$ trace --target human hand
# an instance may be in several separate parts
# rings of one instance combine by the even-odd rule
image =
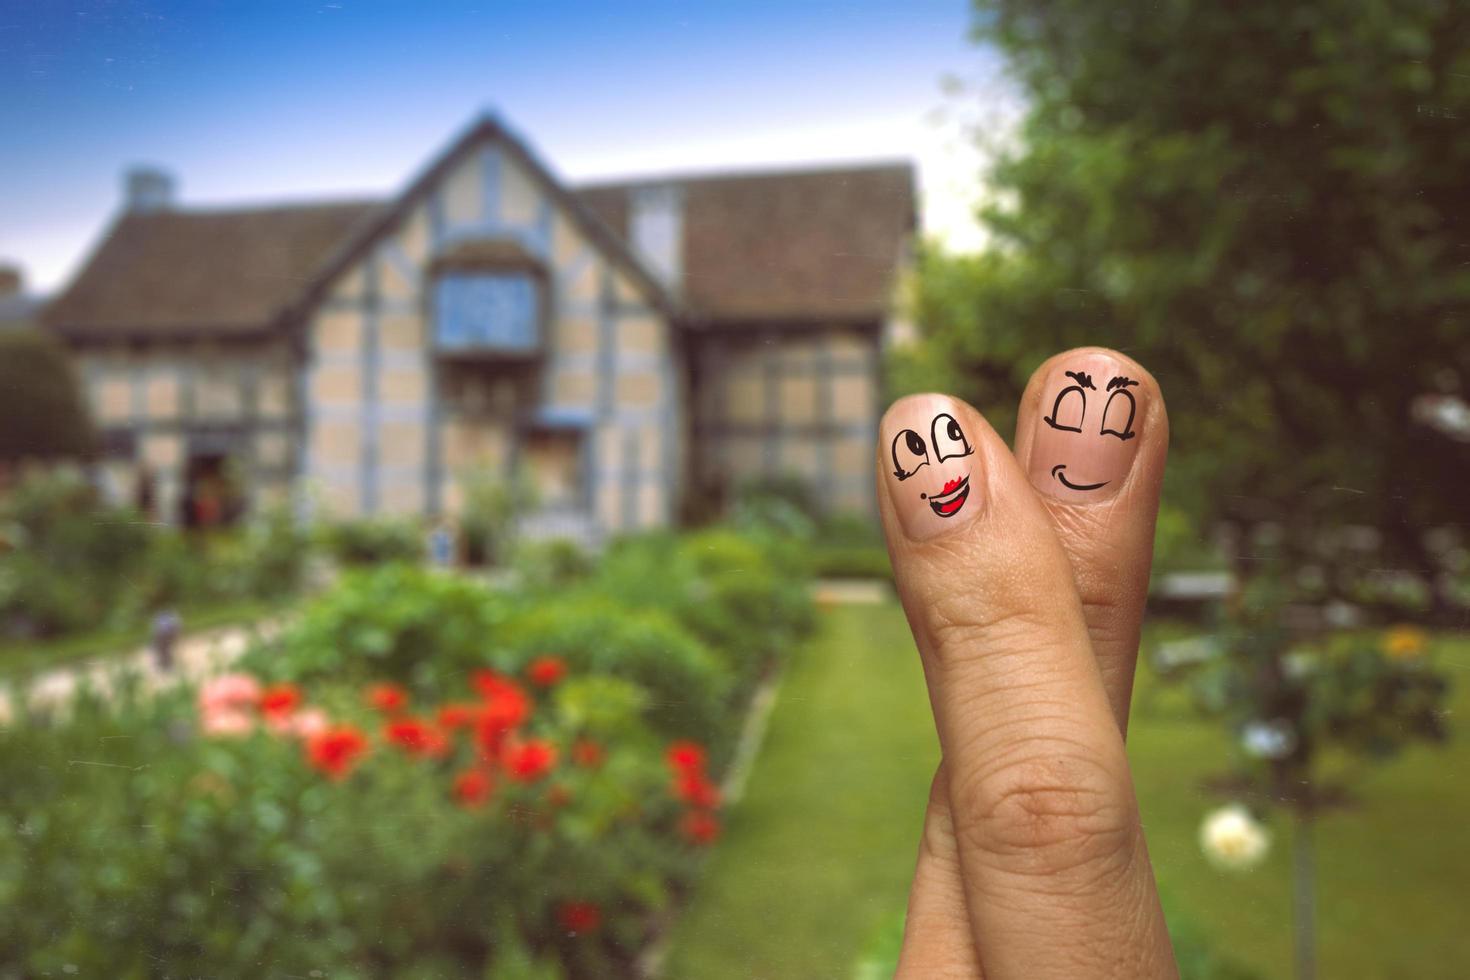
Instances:
[[[1021,401],[1014,455],[976,410],[955,398],[931,394],[902,398],[883,416],[878,449],[880,509],[898,589],[921,656],[943,757],[932,784],[897,975],[903,978],[1160,978],[1177,976],[1135,799],[1124,743],[1168,435],[1165,405],[1152,376],[1117,352],[1086,347],[1053,357],[1034,374]]]

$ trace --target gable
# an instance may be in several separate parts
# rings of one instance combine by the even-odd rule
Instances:
[[[471,128],[427,167],[387,209],[338,249],[301,302],[303,311],[352,271],[359,260],[380,245],[402,252],[408,263],[422,266],[435,260],[442,252],[467,242],[510,241],[549,265],[570,259],[587,247],[616,270],[620,291],[631,294],[641,303],[664,310],[669,302],[663,290],[619,237],[611,233],[583,202],[566,190],[525,144],[494,119],[486,118]]]

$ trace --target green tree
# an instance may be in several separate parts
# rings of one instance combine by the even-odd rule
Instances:
[[[93,447],[93,429],[66,351],[49,336],[31,331],[0,333],[0,421],[0,464],[86,455]]]
[[[994,203],[982,213],[994,247],[977,257],[923,255],[914,293],[916,317],[928,341],[896,375],[919,384],[951,383],[1003,419],[1033,366],[1060,347],[1096,342],[1127,350],[1155,372],[1166,391],[1174,433],[1169,499],[1190,509],[1203,527],[1274,524],[1287,530],[1287,553],[1321,561],[1336,527],[1371,526],[1383,540],[1369,561],[1327,560],[1324,590],[1372,604],[1364,569],[1389,565],[1419,571],[1423,600],[1448,619],[1452,604],[1426,531],[1461,521],[1470,471],[1470,444],[1422,422],[1425,395],[1470,396],[1470,196],[1463,192],[1470,152],[1470,7],[1447,2],[1336,0],[1265,4],[980,0],[976,33],[1005,54],[1029,107],[1017,137],[988,174]]]
[[[1396,645],[1333,628],[1342,598],[1385,619],[1413,612],[1451,624],[1462,618],[1464,597],[1447,571],[1466,560],[1461,526],[1470,478],[1470,435],[1426,407],[1470,402],[1470,89],[1470,7],[1441,0],[1293,0],[1272,4],[1224,4],[1201,0],[977,0],[976,35],[1003,52],[1028,105],[1018,133],[988,173],[991,203],[981,212],[992,246],[978,257],[923,253],[912,296],[923,341],[895,366],[899,386],[950,386],[978,402],[1002,430],[1033,367],[1060,348],[1101,343],[1129,352],[1156,373],[1168,399],[1173,437],[1167,497],[1203,529],[1228,528],[1240,589],[1227,606],[1212,659],[1195,673],[1200,707],[1232,728],[1247,758],[1225,789],[1260,806],[1284,806],[1296,820],[1298,975],[1313,974],[1311,827],[1320,812],[1348,791],[1347,777],[1324,776],[1321,749],[1331,746],[1361,760],[1388,755],[1412,739],[1442,739],[1443,678],[1425,661],[1390,654]]]

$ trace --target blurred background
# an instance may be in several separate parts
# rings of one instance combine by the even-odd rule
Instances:
[[[1147,365],[1167,395],[1173,438],[1128,750],[1181,970],[1187,978],[1462,977],[1470,967],[1462,920],[1466,675],[1470,670],[1470,204],[1470,14],[1451,5],[1359,0],[1260,6],[1080,2],[392,4],[41,3],[0,6],[0,759],[0,976],[875,977],[892,974],[935,745],[922,679],[875,520],[871,448],[883,406],[908,391],[943,389],[970,399],[1005,434],[1030,371],[1060,348],[1108,344]]]

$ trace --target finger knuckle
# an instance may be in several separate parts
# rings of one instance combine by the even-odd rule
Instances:
[[[1005,608],[983,609],[969,603],[952,606],[947,604],[938,606],[931,622],[931,631],[940,655],[948,660],[964,660],[983,652],[1035,647],[1038,637],[1045,637],[1051,633],[1049,618],[1025,608]]]
[[[1039,747],[978,777],[961,790],[963,816],[956,815],[957,834],[992,860],[1004,863],[1009,870],[1046,876],[1090,869],[1099,871],[1130,860],[1137,824],[1136,806],[1131,795],[1106,765],[1073,752],[1058,753]]]

